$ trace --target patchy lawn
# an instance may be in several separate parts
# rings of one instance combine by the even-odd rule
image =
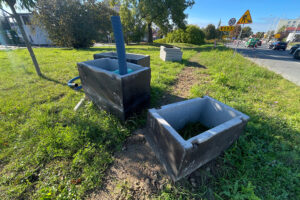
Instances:
[[[234,57],[232,50],[222,47],[215,50],[200,49],[200,54],[193,58],[194,62],[206,67],[201,70],[194,68],[194,84],[191,88],[189,98],[208,95],[237,109],[252,117],[244,133],[234,145],[221,156],[195,172],[190,177],[175,184],[169,184],[160,194],[158,199],[198,199],[202,198],[213,199],[279,199],[300,199],[300,87],[265,69],[249,61],[238,54]]]
[[[26,50],[0,51],[0,171],[0,199],[80,199],[93,189],[102,186],[105,172],[113,161],[113,153],[120,150],[125,139],[136,129],[144,126],[146,113],[131,118],[122,124],[113,116],[98,109],[91,103],[86,103],[75,114],[73,108],[84,94],[70,89],[66,86],[66,82],[77,75],[76,62],[92,59],[92,55],[97,52],[114,50],[108,47],[81,50],[67,49],[39,48],[35,50],[42,71],[47,78],[39,78],[35,73],[29,56]],[[166,199],[300,199],[300,87],[267,70],[252,63],[238,54],[233,58],[233,51],[223,47],[213,50],[211,45],[200,46],[179,44],[184,48],[183,63],[162,62],[159,58],[159,48],[152,46],[127,46],[127,52],[146,54],[150,55],[152,75],[151,84],[151,106],[155,107],[163,102],[165,96],[173,92],[175,96],[182,90],[190,90],[190,92],[184,92],[184,96],[192,97],[209,95],[243,112],[251,117],[245,132],[235,144],[221,156],[188,177],[174,184],[169,181],[158,193],[152,194],[150,198]],[[178,82],[184,83],[186,79],[190,84],[173,86],[178,75]]]
[[[45,78],[39,78],[36,74],[26,49],[22,49],[7,51],[0,51],[0,98],[0,199],[53,199],[58,198],[67,199],[83,197],[87,191],[101,185],[104,172],[112,161],[113,152],[120,150],[123,142],[136,127],[142,126],[145,119],[145,115],[133,117],[123,125],[115,117],[97,109],[92,103],[87,103],[76,113],[72,110],[78,101],[83,97],[84,93],[75,91],[65,86],[68,80],[78,75],[76,62],[84,61],[92,59],[93,53],[105,51],[110,51],[115,49],[108,47],[77,50],[58,48],[36,48],[35,52]],[[167,92],[169,86],[184,66],[180,63],[165,63],[159,59],[159,48],[152,46],[127,46],[127,52],[146,54],[151,55],[152,83],[152,106],[159,102],[162,94]],[[186,60],[197,52],[192,49],[185,51],[183,56]]]

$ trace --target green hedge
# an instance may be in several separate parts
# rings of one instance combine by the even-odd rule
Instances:
[[[167,34],[168,35],[164,38],[155,40],[156,43],[187,43],[199,45],[206,43],[204,41],[205,35],[203,31],[197,26],[193,25],[188,25],[186,29],[185,30],[181,29],[178,29],[171,32]]]

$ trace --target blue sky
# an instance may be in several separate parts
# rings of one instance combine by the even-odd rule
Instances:
[[[249,0],[245,1],[239,0],[195,0],[195,3],[192,8],[189,8],[184,12],[189,15],[187,20],[189,24],[195,24],[201,27],[203,27],[211,23],[217,26],[220,19],[221,19],[223,25],[227,25],[230,18],[235,18],[238,20],[249,8],[252,18],[253,22],[250,26],[254,32],[261,31],[265,32],[271,28],[275,30],[278,20],[283,18],[292,19],[300,17],[300,0]]]
[[[252,17],[253,23],[249,25],[244,25],[251,27],[254,33],[258,31],[266,32],[271,29],[274,30],[276,26],[279,19],[294,19],[300,17],[300,0],[235,0],[195,0],[195,3],[191,9],[190,8],[186,9],[185,13],[188,14],[187,20],[189,24],[195,24],[201,27],[204,27],[211,23],[217,26],[220,19],[221,19],[222,25],[228,25],[229,18],[236,18],[237,20],[249,9]]]

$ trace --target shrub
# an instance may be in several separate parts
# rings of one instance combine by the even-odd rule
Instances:
[[[186,37],[186,42],[184,43],[199,44],[197,45],[204,44],[204,39],[205,35],[203,31],[198,27],[194,25],[191,25],[187,27],[186,32],[187,34],[186,35],[187,39]]]
[[[159,38],[161,39],[157,39],[153,42],[158,43],[166,43],[166,38]]]
[[[168,33],[166,37],[162,39],[155,40],[156,43],[187,43],[199,45],[204,44],[204,38],[205,36],[203,31],[198,27],[194,25],[188,25],[186,29],[187,30],[179,29],[175,30],[169,33]]]
[[[205,36],[207,40],[215,39],[217,36],[217,31],[214,25],[213,24],[209,24],[204,30],[205,32]]]
[[[81,47],[88,47],[93,45],[94,41],[99,40],[101,36],[105,37],[111,28],[110,21],[110,16],[115,12],[100,2],[87,1],[75,0],[54,0],[50,1],[46,0],[39,0],[35,12],[35,19],[39,22],[41,26],[47,30],[49,37],[53,43],[59,46],[80,48]]]

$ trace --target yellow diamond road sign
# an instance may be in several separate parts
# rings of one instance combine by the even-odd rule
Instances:
[[[238,20],[237,24],[251,24],[252,22],[252,20],[249,10],[247,10],[242,17]]]
[[[221,31],[233,31],[235,27],[233,26],[220,26],[219,29]]]

